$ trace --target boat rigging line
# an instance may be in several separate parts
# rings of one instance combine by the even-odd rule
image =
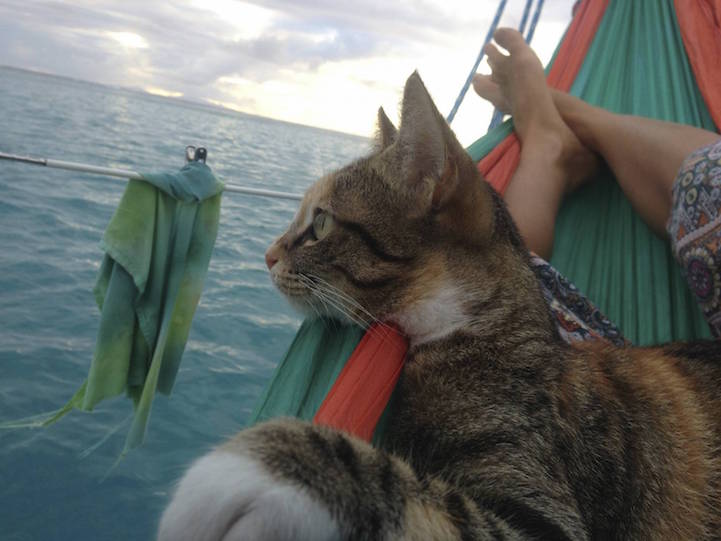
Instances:
[[[18,163],[22,163],[72,171],[102,175],[126,179],[144,180],[140,173],[130,170],[112,168],[74,162],[44,158],[38,158],[16,155],[0,152],[0,159]],[[281,199],[302,200],[302,194],[298,194],[250,187],[226,183],[223,191],[249,195]],[[205,164],[206,149],[201,147],[197,148],[190,146],[186,148],[186,161],[201,161]]]
[[[471,84],[472,79],[478,68],[485,54],[484,50],[486,46],[490,42],[495,31],[498,25],[506,4],[507,0],[500,0],[496,13],[491,25],[488,30],[487,34],[477,58],[453,106],[447,118],[447,122],[451,124]]]

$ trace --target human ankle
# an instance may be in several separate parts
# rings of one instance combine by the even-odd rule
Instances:
[[[569,94],[553,89],[551,93],[552,98],[558,112],[564,123],[583,145],[593,152],[598,152],[597,142],[593,128],[593,125],[603,120],[602,114],[607,112],[589,104],[578,98]]]
[[[522,146],[522,152],[526,155],[532,156],[534,161],[541,162],[546,165],[559,164],[565,159],[566,150],[564,137],[559,131],[547,129],[542,125],[534,125],[525,133],[525,137],[521,140]]]
[[[553,179],[553,189],[558,190],[561,194],[573,191],[584,181],[591,177],[600,164],[596,155],[581,143],[571,130],[564,126],[562,130],[544,130],[540,129],[530,132],[531,136],[522,144],[522,158],[533,164],[537,171],[545,171],[544,178]]]

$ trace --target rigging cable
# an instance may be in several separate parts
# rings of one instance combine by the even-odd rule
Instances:
[[[535,29],[541,14],[544,2],[544,0],[538,0],[529,29],[525,36],[525,41],[530,45],[532,39],[535,32]],[[522,19],[518,29],[521,34],[524,33],[527,20],[531,5],[533,0],[527,0]],[[489,131],[501,123],[503,119],[504,113],[495,108],[488,130]]]
[[[465,96],[472,81],[472,79],[485,55],[484,49],[491,39],[498,25],[507,1],[508,0],[500,0],[496,13],[477,58],[459,94],[447,118],[447,122],[450,124],[453,120],[459,107]]]

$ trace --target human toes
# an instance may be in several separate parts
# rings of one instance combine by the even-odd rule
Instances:
[[[541,72],[543,68],[541,61],[533,50],[525,41],[522,36],[517,30],[509,28],[504,28],[496,31],[494,38],[499,45],[511,54],[505,57],[510,60],[504,64],[508,65],[504,69],[512,70],[515,74],[528,72],[537,74]]]
[[[487,55],[488,63],[492,70],[494,75],[498,75],[498,72],[502,71],[506,61],[509,57],[499,51],[497,47],[493,43],[489,43],[485,46],[484,51]]]
[[[520,32],[513,28],[503,27],[505,28],[500,28],[495,31],[493,37],[497,43],[511,54],[515,54],[529,48]]]
[[[472,81],[473,87],[476,93],[481,97],[490,102],[498,109],[504,112],[509,112],[511,107],[503,94],[499,85],[495,83],[490,75],[475,74]]]

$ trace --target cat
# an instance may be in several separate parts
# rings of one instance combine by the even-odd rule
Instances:
[[[411,341],[382,450],[330,428],[290,419],[273,420],[247,429],[196,462],[181,481],[160,523],[159,540],[323,539],[709,539],[721,536],[721,347],[713,341],[650,348],[614,347],[595,340],[570,346],[561,340],[529,262],[529,254],[502,200],[484,180],[436,108],[417,72],[406,81],[398,131],[380,109],[377,141],[373,153],[318,180],[305,195],[293,223],[265,254],[274,282],[293,304],[312,313],[332,311],[340,318],[363,320],[368,314],[399,326]]]

